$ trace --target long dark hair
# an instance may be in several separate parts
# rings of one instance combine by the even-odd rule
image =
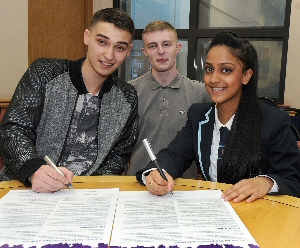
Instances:
[[[238,60],[242,62],[244,72],[249,69],[253,70],[253,74],[248,84],[243,85],[241,99],[235,115],[224,153],[223,158],[223,163],[218,180],[220,182],[230,183],[234,184],[243,179],[252,177],[259,173],[262,162],[261,133],[261,112],[258,100],[257,93],[258,69],[258,63],[257,52],[251,43],[247,40],[237,37],[235,33],[228,31],[222,31],[215,36],[210,45],[208,51],[214,46],[225,45]]]

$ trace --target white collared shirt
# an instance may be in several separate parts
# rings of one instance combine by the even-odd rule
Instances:
[[[211,149],[210,161],[211,161],[209,169],[209,174],[212,181],[217,181],[217,165],[218,153],[220,138],[220,128],[223,126],[228,128],[228,130],[231,130],[232,123],[235,115],[234,114],[224,126],[219,120],[218,117],[218,111],[216,105],[215,106],[215,122],[214,126],[212,142]]]

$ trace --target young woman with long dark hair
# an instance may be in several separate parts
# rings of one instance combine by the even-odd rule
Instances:
[[[286,112],[258,101],[257,95],[258,65],[257,52],[249,41],[237,37],[233,32],[224,31],[217,34],[212,41],[207,52],[204,80],[206,88],[212,99],[213,103],[201,103],[192,105],[189,110],[186,124],[167,148],[160,151],[157,156],[158,163],[166,172],[168,182],[162,179],[152,162],[147,167],[136,174],[139,182],[146,184],[150,193],[160,195],[170,192],[174,185],[173,179],[180,177],[195,159],[205,179],[215,181],[233,184],[222,196],[225,200],[237,202],[246,199],[247,202],[251,202],[268,194],[287,194],[300,197],[300,153],[290,127],[290,117]],[[229,130],[226,142],[220,146],[220,127],[225,127]],[[225,146],[222,152],[218,152],[221,146]]]

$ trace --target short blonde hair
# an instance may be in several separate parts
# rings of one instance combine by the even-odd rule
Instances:
[[[160,20],[155,20],[147,25],[144,30],[142,34],[142,36],[143,38],[145,34],[156,31],[160,31],[167,30],[172,31],[175,35],[178,40],[177,31],[171,24],[166,21]]]

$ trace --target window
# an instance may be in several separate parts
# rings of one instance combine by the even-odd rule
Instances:
[[[114,7],[118,7],[128,12],[132,17],[136,26],[136,35],[133,50],[130,57],[119,72],[119,76],[127,81],[142,75],[149,70],[149,64],[146,58],[141,51],[142,45],[141,37],[143,29],[149,22],[159,19],[168,21],[177,29],[179,40],[183,47],[178,55],[177,62],[177,66],[181,74],[185,75],[192,79],[196,79],[202,82],[203,74],[203,63],[205,60],[205,53],[209,43],[216,33],[222,30],[232,30],[240,37],[248,38],[256,48],[258,53],[260,69],[259,74],[259,89],[258,94],[261,96],[267,96],[273,99],[277,103],[284,103],[284,90],[286,70],[288,36],[289,34],[289,21],[291,9],[291,0],[262,0],[258,1],[248,0],[156,0],[149,1],[139,0],[114,0]]]

